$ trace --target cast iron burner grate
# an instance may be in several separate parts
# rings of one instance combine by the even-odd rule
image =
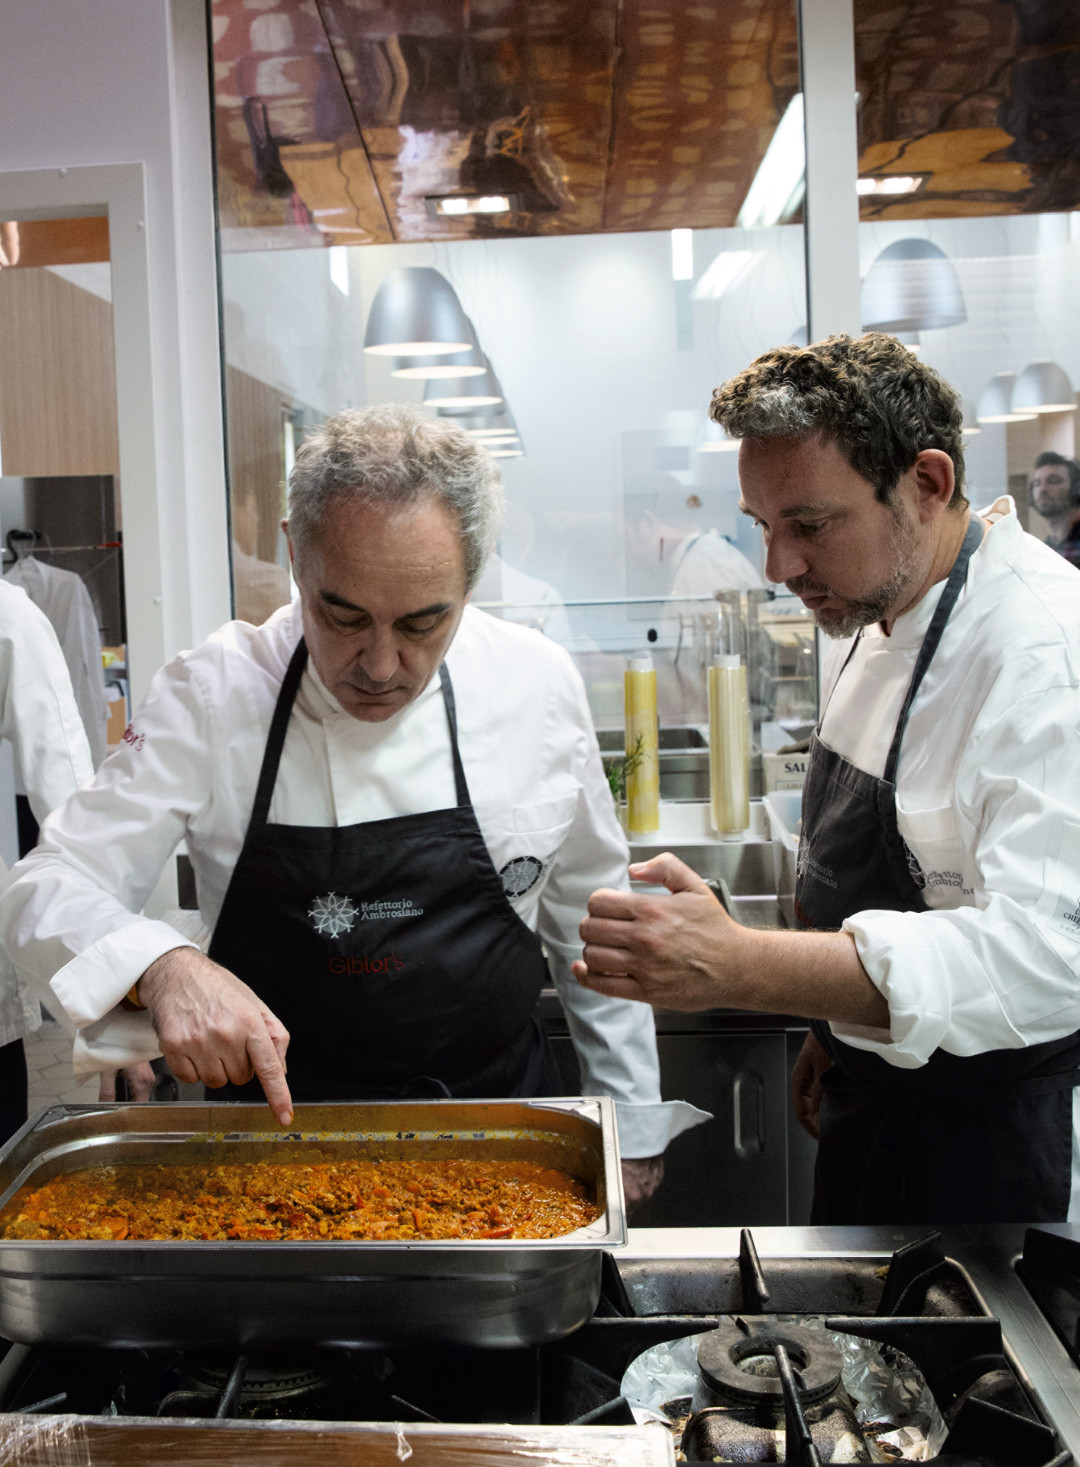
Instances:
[[[909,1357],[921,1370],[950,1431],[937,1461],[940,1467],[1066,1467],[1072,1457],[1059,1449],[1056,1433],[1039,1419],[1005,1358],[999,1321],[981,1314],[924,1314],[929,1293],[947,1281],[954,1268],[945,1257],[940,1233],[933,1233],[897,1251],[891,1259],[875,1312],[865,1315],[827,1315],[824,1326],[832,1332],[870,1338]],[[629,1364],[651,1346],[717,1328],[720,1315],[636,1315],[629,1292],[613,1263],[606,1259],[605,1287],[597,1314],[572,1336],[543,1352],[541,1400],[560,1397],[579,1419],[619,1423],[631,1415],[618,1386]],[[824,1461],[807,1419],[807,1401],[800,1398],[798,1374],[802,1366],[778,1330],[767,1338],[782,1403],[786,1462],[802,1467],[817,1467]],[[781,1277],[783,1301],[774,1301],[749,1229],[741,1233],[737,1294],[724,1313],[754,1319],[759,1328],[770,1313],[818,1312],[819,1298],[800,1310],[790,1310],[791,1283]],[[709,1449],[704,1460],[755,1460],[747,1457],[724,1457]],[[692,1433],[685,1444],[694,1449]]]

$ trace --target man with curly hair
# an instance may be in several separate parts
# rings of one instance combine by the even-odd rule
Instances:
[[[794,1075],[795,1113],[819,1143],[812,1221],[823,1223],[923,1223],[1080,1219],[1080,979],[1080,580],[1074,567],[1022,530],[1007,496],[973,514],[964,493],[960,405],[954,390],[892,337],[873,333],[769,351],[714,393],[712,415],[741,445],[742,506],[765,533],[768,577],[800,597],[835,644],[825,665],[822,704],[804,792],[796,893],[799,932],[756,932],[731,923],[693,872],[667,854],[630,873],[669,886],[670,898],[597,891],[581,929],[586,946],[576,976],[596,991],[686,1010],[722,1006],[806,1016],[813,1023]]]

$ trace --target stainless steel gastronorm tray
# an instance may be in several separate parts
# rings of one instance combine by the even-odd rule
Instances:
[[[613,1103],[605,1098],[530,1101],[430,1101],[297,1105],[291,1132],[283,1133],[265,1106],[214,1104],[53,1106],[37,1114],[0,1152],[0,1207],[25,1183],[39,1184],[60,1173],[91,1165],[242,1161],[261,1159],[318,1161],[362,1157],[520,1159],[558,1166],[592,1185],[603,1213],[593,1224],[560,1238],[389,1242],[0,1240],[0,1335],[19,1342],[195,1347],[308,1345],[381,1346],[442,1343],[509,1348],[545,1343],[570,1333],[590,1316],[599,1297],[601,1250],[627,1242]]]

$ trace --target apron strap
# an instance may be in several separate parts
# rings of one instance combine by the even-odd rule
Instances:
[[[886,762],[883,779],[894,785],[902,739],[914,699],[936,651],[950,616],[966,580],[968,564],[972,555],[981,543],[985,528],[980,518],[973,514],[969,522],[961,548],[948,578],[921,646],[904,702],[901,708]]]
[[[292,708],[307,661],[308,653],[305,640],[302,636],[292,656],[279,693],[264,754],[248,832],[262,829],[266,825]]]
[[[439,674],[449,728],[453,763],[457,806],[462,808],[471,806],[470,795],[459,749],[457,728],[456,703],[452,683],[448,669],[445,662],[440,665]]]
[[[249,825],[249,833],[266,826],[292,708],[307,663],[308,653],[305,640],[302,636],[293,654],[281,686],[265,749]],[[452,684],[447,667],[443,662],[439,673],[449,729],[455,782],[456,801],[458,808],[471,805],[467,782],[458,746],[456,707]]]

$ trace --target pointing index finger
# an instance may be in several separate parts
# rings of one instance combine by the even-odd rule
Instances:
[[[281,1125],[286,1126],[291,1122],[293,1114],[293,1104],[281,1061],[270,1035],[265,1031],[260,1035],[251,1035],[248,1040],[247,1049],[254,1070],[260,1081],[268,1104]]]

